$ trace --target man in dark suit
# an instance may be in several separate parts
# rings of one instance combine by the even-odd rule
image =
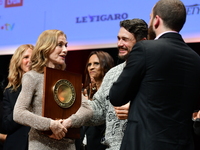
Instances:
[[[200,88],[200,58],[183,40],[179,32],[182,28],[186,19],[186,10],[184,4],[179,0],[160,0],[155,5],[150,16],[149,33],[150,38],[155,35],[157,39],[138,42],[133,48],[127,60],[127,64],[122,73],[112,87],[109,94],[110,102],[115,106],[120,106],[125,104],[129,101],[131,101],[127,126],[121,146],[121,150],[193,150],[192,129],[192,115],[195,103],[199,100]]]

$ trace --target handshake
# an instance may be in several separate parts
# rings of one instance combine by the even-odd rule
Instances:
[[[63,119],[57,120],[51,120],[50,125],[50,130],[51,130],[53,134],[48,137],[55,139],[60,140],[65,137],[66,134],[68,130],[67,129],[71,127],[72,121],[70,118],[69,118],[62,120]]]

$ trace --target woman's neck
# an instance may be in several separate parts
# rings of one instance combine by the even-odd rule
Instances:
[[[60,64],[56,64],[49,62],[48,62],[46,66],[50,68],[52,68],[62,70],[62,66]]]

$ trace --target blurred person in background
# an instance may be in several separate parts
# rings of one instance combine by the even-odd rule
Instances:
[[[3,150],[3,146],[6,138],[6,134],[3,132],[2,127],[3,110],[3,92],[6,86],[6,82],[5,78],[6,79],[5,75],[1,74],[0,75],[0,150]]]
[[[112,57],[106,52],[100,51],[92,51],[89,55],[86,65],[85,70],[85,75],[84,94],[89,97],[87,98],[92,101],[93,96],[97,91],[100,87],[103,80],[103,78],[108,71],[114,66],[114,61]],[[105,127],[105,123],[101,124],[103,125],[95,126],[83,126],[82,129],[82,138],[86,149],[89,150],[105,150],[106,148],[106,146],[102,144],[101,143],[102,138],[104,138],[105,131],[106,125]],[[84,138],[85,136],[85,140]]]
[[[7,137],[4,144],[4,150],[11,150],[15,149],[20,150],[28,150],[28,133],[30,129],[30,127],[26,126],[16,123],[13,119],[13,110],[18,96],[21,90],[21,82],[23,74],[30,70],[29,69],[31,64],[30,60],[34,46],[30,44],[26,44],[18,47],[16,51],[14,53],[10,61],[8,79],[8,84],[5,89],[3,99],[3,116],[2,127],[4,131],[7,135]]]

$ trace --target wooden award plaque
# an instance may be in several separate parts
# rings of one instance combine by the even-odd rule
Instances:
[[[44,70],[44,77],[43,98],[43,108],[42,112],[44,117],[46,117],[51,118],[55,120],[60,119],[65,119],[72,115],[73,114],[80,108],[81,102],[82,77],[80,74],[73,73],[56,69],[45,67]],[[80,138],[80,128],[69,128],[65,138],[70,138],[75,139]],[[43,133],[51,135],[52,134],[51,130]]]

